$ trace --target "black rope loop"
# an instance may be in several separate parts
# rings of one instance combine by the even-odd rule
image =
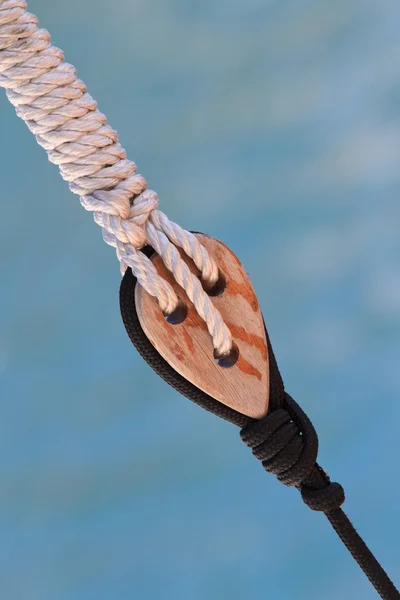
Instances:
[[[241,439],[249,446],[268,472],[275,474],[280,481],[286,485],[296,487],[300,490],[303,501],[313,510],[324,512],[327,518],[349,551],[371,582],[383,600],[400,600],[400,595],[393,583],[352,525],[340,507],[344,500],[344,489],[337,483],[332,483],[328,475],[316,462],[318,447],[318,438],[310,421],[294,400],[285,392],[283,383],[270,342],[267,330],[265,330],[268,348],[270,379],[269,393],[270,397],[270,411],[262,420],[255,420],[222,404],[186,380],[166,362],[148,340],[140,324],[135,305],[135,288],[137,280],[128,268],[121,283],[120,296],[121,313],[128,334],[135,347],[152,368],[168,383],[181,393],[205,409],[241,428]],[[146,249],[146,254],[150,254],[152,249]]]
[[[264,418],[246,425],[241,431],[241,438],[244,443],[251,448],[254,456],[261,461],[265,470],[276,475],[278,480],[288,486],[293,486],[300,489],[303,501],[312,509],[317,511],[328,512],[335,510],[341,506],[345,500],[344,491],[341,485],[330,481],[329,476],[316,464],[318,449],[318,438],[315,430],[311,422],[296,402],[285,391],[282,408],[269,412]]]

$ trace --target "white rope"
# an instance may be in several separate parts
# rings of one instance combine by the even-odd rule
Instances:
[[[229,353],[232,346],[231,334],[203,288],[198,278],[191,273],[175,246],[180,247],[194,261],[204,281],[211,285],[218,281],[218,269],[214,261],[195,236],[173,223],[161,212],[157,211],[158,199],[156,192],[148,189],[144,177],[136,173],[136,164],[126,158],[126,153],[119,143],[117,133],[107,124],[106,117],[98,111],[96,103],[87,92],[84,83],[77,78],[74,66],[64,62],[63,52],[52,46],[49,33],[38,27],[37,17],[27,12],[26,0],[0,0],[0,86],[5,88],[8,98],[41,145],[47,151],[50,161],[58,165],[62,176],[69,184],[70,190],[80,196],[82,206],[93,213],[95,222],[102,227],[104,240],[116,249],[122,272],[129,266],[140,283],[149,294],[156,297],[161,309],[167,316],[178,306],[178,299],[173,289],[157,272],[151,261],[139,249],[149,243],[160,256],[179,284],[183,288],[208,327],[216,353],[223,355]]]

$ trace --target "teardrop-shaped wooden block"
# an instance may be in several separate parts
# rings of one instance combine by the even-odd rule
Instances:
[[[171,324],[166,321],[155,298],[151,296],[138,284],[135,293],[136,310],[142,327],[149,340],[163,358],[181,375],[202,390],[222,403],[250,417],[259,419],[265,415],[268,409],[269,383],[268,353],[264,325],[256,296],[247,274],[238,258],[221,242],[203,234],[195,234],[207,249],[226,278],[226,286],[222,294],[211,299],[226,323],[239,350],[239,358],[233,366],[226,368],[219,365],[214,358],[212,341],[205,323],[199,316],[186,294],[173,278],[158,255],[154,254],[151,259],[160,275],[171,284],[179,298],[188,306],[188,314],[181,324]],[[181,251],[181,256],[194,274],[200,275],[192,260]]]

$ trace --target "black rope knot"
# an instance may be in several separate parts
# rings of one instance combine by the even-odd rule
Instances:
[[[321,511],[325,513],[335,510],[341,506],[345,500],[344,488],[339,483],[333,482],[329,482],[327,486],[321,489],[313,489],[302,486],[301,491],[301,495],[304,502],[310,509],[317,511]]]
[[[310,420],[294,400],[285,391],[283,402],[283,407],[270,412],[263,418],[249,424],[241,430],[241,438],[244,443],[251,448],[255,457],[261,461],[265,470],[276,475],[279,481],[288,486],[296,486],[301,492],[303,501],[313,510],[328,512],[339,508],[345,499],[343,489],[340,484],[331,482],[328,475],[316,464],[318,449],[318,438],[315,430]]]

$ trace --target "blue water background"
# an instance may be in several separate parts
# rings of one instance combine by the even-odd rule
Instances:
[[[347,490],[346,510],[392,576],[400,583],[400,487],[398,475],[400,448],[400,4],[389,0],[301,0],[284,2],[261,0],[67,0],[32,0],[30,7],[76,67],[133,160],[160,197],[162,210],[186,228],[204,231],[223,240],[241,257],[257,290],[286,385],[311,417],[321,437],[320,462]],[[287,489],[265,472],[239,439],[237,429],[204,412],[169,388],[138,357],[125,334],[118,310],[119,269],[113,250],[104,244],[95,225],[1,93],[0,348],[0,595],[5,600],[107,600],[111,599],[216,600],[372,599],[377,597],[323,518],[303,505],[295,490]]]

